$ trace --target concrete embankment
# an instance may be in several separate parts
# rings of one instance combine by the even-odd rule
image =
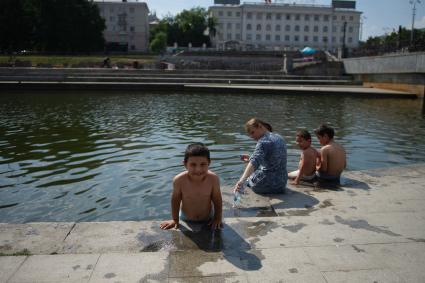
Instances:
[[[0,68],[0,90],[80,90],[123,91],[127,90],[136,91],[164,91],[197,92],[246,93],[271,94],[303,94],[326,95],[332,94],[360,96],[395,97],[416,98],[416,96],[402,91],[386,91],[361,86],[363,82],[354,80],[349,76],[298,76],[284,75],[280,72],[276,72],[220,71],[178,70],[172,71],[150,70],[134,70],[126,69],[122,70],[104,69],[56,69],[12,68]]]
[[[304,184],[298,187],[290,186],[286,195],[257,196],[250,192],[244,196],[242,209],[232,209],[230,187],[223,188],[225,222],[222,231],[214,232],[203,226],[185,224],[178,230],[160,231],[158,221],[87,223],[50,223],[0,224],[0,268],[0,282],[218,282],[425,282],[425,271],[422,266],[425,259],[425,192],[424,188],[425,164],[345,173],[341,187],[337,189],[318,188]],[[8,256],[15,253],[19,256]]]

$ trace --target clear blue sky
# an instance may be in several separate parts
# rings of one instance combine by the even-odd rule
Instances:
[[[398,30],[398,26],[401,25],[410,29],[412,20],[412,11],[413,5],[407,0],[357,0],[357,10],[363,12],[364,20],[362,40],[370,36],[382,35],[395,29]],[[215,0],[139,0],[139,2],[146,2],[151,11],[156,11],[158,18],[170,13],[174,15],[185,9],[189,9],[196,6],[207,7],[212,6]],[[425,0],[421,0],[422,4],[417,4],[417,8],[415,20],[415,28],[425,28]],[[319,5],[330,5],[332,0],[278,0],[279,3],[291,3],[295,2],[301,4],[310,4],[314,3]],[[249,0],[249,2],[265,2],[258,0]],[[136,0],[127,0],[131,2]],[[246,1],[241,0],[241,3]]]

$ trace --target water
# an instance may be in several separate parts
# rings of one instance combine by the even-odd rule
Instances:
[[[170,217],[170,197],[172,177],[184,169],[182,163],[184,149],[190,142],[205,142],[212,152],[211,169],[219,175],[222,186],[230,186],[235,184],[244,168],[239,155],[252,152],[256,143],[244,134],[243,123],[252,116],[260,117],[272,124],[276,132],[282,134],[288,143],[288,170],[297,168],[299,152],[295,144],[295,131],[299,126],[311,130],[323,122],[330,122],[337,130],[336,139],[346,147],[348,154],[348,170],[355,170],[425,162],[425,116],[420,102],[416,100],[378,99],[359,99],[333,96],[324,98],[310,96],[178,94],[98,93],[37,93],[13,93],[0,95],[0,222],[61,221],[99,221],[122,220],[164,219]],[[314,146],[320,146],[314,137]]]

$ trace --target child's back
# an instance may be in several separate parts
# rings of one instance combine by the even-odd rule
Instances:
[[[316,170],[316,166],[317,158],[319,158],[319,154],[317,150],[311,146],[309,146],[309,147],[303,150],[301,158],[303,159],[305,168],[304,167],[303,175],[306,176],[311,176],[315,174]],[[300,162],[301,164],[301,159]]]

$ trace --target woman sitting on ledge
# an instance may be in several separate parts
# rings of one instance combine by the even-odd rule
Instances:
[[[244,185],[250,187],[255,193],[266,194],[284,193],[287,182],[287,151],[285,141],[280,135],[273,133],[271,125],[256,118],[251,118],[245,125],[246,131],[250,137],[257,141],[256,147],[254,153],[249,157],[243,154],[242,159],[248,163],[243,174],[233,189],[236,191],[244,190]]]

